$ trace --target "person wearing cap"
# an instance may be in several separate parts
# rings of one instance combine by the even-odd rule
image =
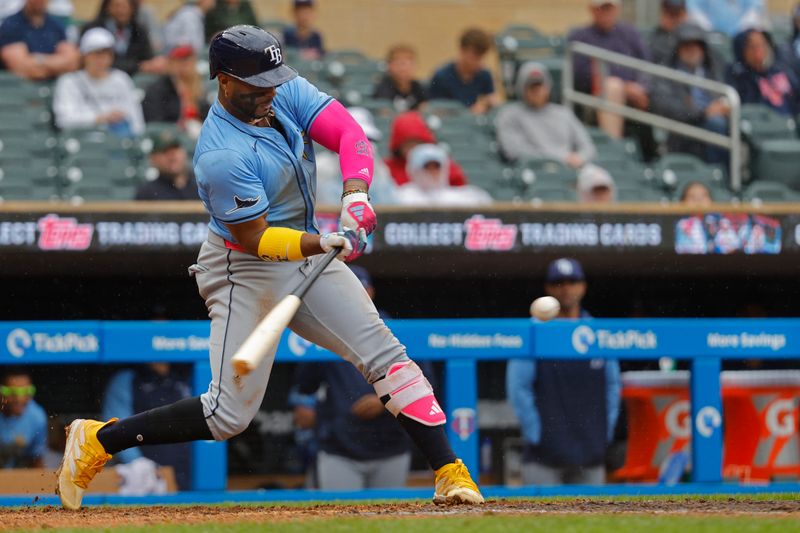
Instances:
[[[372,96],[376,99],[391,100],[395,111],[402,112],[420,109],[428,99],[427,93],[424,87],[415,77],[417,62],[417,54],[415,49],[409,45],[403,44],[396,44],[389,49],[386,59],[387,71],[375,87]]]
[[[581,42],[634,58],[649,61],[650,55],[642,36],[634,27],[619,20],[621,4],[621,0],[590,0],[589,5],[592,21],[590,25],[577,29],[569,34],[568,40]],[[602,80],[602,88],[600,84],[599,73],[589,57],[578,55],[574,62],[575,88],[581,92],[599,95],[603,94],[609,100],[615,103],[629,105],[642,110],[648,109],[650,100],[645,76],[639,72],[617,65],[608,65],[608,77]],[[619,139],[624,136],[626,123],[623,117],[609,112],[598,111],[598,124],[612,138]]]
[[[732,37],[744,30],[750,28],[763,26],[767,20],[767,16],[763,0],[687,0],[687,6],[690,19],[708,31],[720,32]]]
[[[368,109],[361,107],[350,107],[346,109],[361,127],[370,142],[374,157],[373,181],[370,187],[370,197],[375,205],[393,205],[397,203],[396,194],[398,187],[395,183],[386,164],[382,159],[378,144],[383,139],[383,134],[376,125],[373,115]],[[340,201],[342,176],[337,154],[326,150],[320,152],[317,156],[317,201],[322,205],[334,206]]]
[[[676,120],[704,128],[715,133],[727,134],[730,105],[725,98],[691,86],[660,78],[654,81],[653,96],[653,110],[657,113]],[[699,76],[712,81],[725,82],[725,66],[719,62],[711,51],[706,39],[707,32],[694,23],[688,22],[679,26],[675,31],[675,45],[670,56],[664,65],[691,75]],[[728,151],[676,135],[670,134],[667,143],[668,151],[690,153],[699,157],[710,163],[725,164],[728,158]]]
[[[507,363],[506,380],[506,395],[519,420],[524,443],[522,471],[523,484],[530,485],[586,484],[597,485],[605,483],[605,455],[613,436],[619,412],[621,384],[618,361],[601,359],[557,360],[512,359]],[[561,308],[557,319],[566,320],[590,319],[591,315],[581,306],[588,286],[582,265],[573,258],[562,258],[548,264],[545,276],[544,293],[559,300]]]
[[[210,106],[204,85],[197,70],[197,56],[192,45],[186,44],[178,44],[171,48],[167,54],[168,62],[167,73],[154,81],[147,87],[142,104],[145,122],[169,122],[174,123],[193,138],[197,137],[202,120],[207,116]]]
[[[402,205],[415,206],[446,207],[487,205],[492,203],[492,198],[486,191],[472,185],[453,187],[448,184],[449,166],[449,158],[444,149],[435,144],[422,144],[415,147],[409,152],[406,169],[411,182],[400,187],[397,193],[398,202]]]
[[[649,45],[652,61],[659,64],[665,64],[671,59],[675,48],[675,30],[688,19],[688,13],[686,7],[686,0],[662,0],[659,13],[659,23],[650,35],[649,41]]]
[[[579,203],[592,204],[604,204],[616,202],[616,185],[610,173],[605,169],[593,164],[587,164],[579,172],[576,186],[577,200]]]
[[[11,365],[0,376],[0,468],[41,468],[47,447],[48,421],[46,411],[33,399],[36,389],[29,373],[22,367]]]
[[[22,78],[32,80],[47,80],[79,68],[80,56],[77,47],[68,41],[66,27],[55,17],[47,13],[48,0],[26,0],[21,10],[5,19],[0,26],[0,69],[6,69]]]
[[[138,72],[161,74],[166,68],[166,57],[154,54],[148,29],[138,23],[138,3],[134,0],[103,0],[98,11],[97,17],[82,28],[82,34],[93,28],[103,28],[109,31],[114,37],[113,49],[114,53],[114,68],[121,70],[132,76]]]
[[[297,50],[302,58],[308,60],[313,60],[323,58],[325,51],[322,35],[314,28],[314,22],[316,15],[315,6],[313,0],[294,0],[292,15],[295,23],[294,26],[288,26],[284,29],[283,40],[283,44],[288,48]]]
[[[66,74],[59,78],[54,89],[53,106],[56,126],[61,129],[86,129],[102,127],[119,136],[126,137],[141,135],[144,131],[144,121],[141,106],[132,80],[128,74],[112,67],[114,59],[114,38],[108,30],[99,27],[88,30],[81,38],[80,46],[83,68],[79,71]]]
[[[551,75],[545,66],[537,62],[529,62],[520,66],[516,80],[516,90],[521,100],[505,106],[499,112],[496,120],[497,140],[504,156],[511,161],[533,158],[546,158],[555,159],[575,168],[579,168],[594,158],[596,151],[593,143],[585,128],[570,109],[562,105],[550,102],[550,95],[552,84]]]
[[[195,178],[193,173],[187,164],[188,160],[187,153],[180,140],[174,131],[165,130],[155,134],[151,137],[152,147],[149,158],[150,167],[158,173],[153,180],[141,184],[136,193],[135,200],[166,201],[199,200]]]
[[[181,45],[190,45],[196,54],[203,52],[207,46],[204,31],[204,20],[206,15],[216,4],[216,0],[185,0],[184,4],[172,13],[164,25],[165,42],[168,49],[173,49]]]
[[[226,29],[233,26],[242,24],[254,26],[258,24],[257,19],[250,1],[248,0],[217,0],[216,5],[206,14],[204,23],[206,41],[210,41],[213,36]]]

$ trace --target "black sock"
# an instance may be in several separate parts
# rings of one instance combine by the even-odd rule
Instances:
[[[433,426],[428,426],[414,420],[401,413],[396,417],[398,421],[425,457],[432,469],[436,470],[447,464],[454,462],[456,457],[447,438],[445,430],[445,425]]]
[[[126,449],[143,445],[168,444],[200,440],[214,440],[207,424],[200,397],[193,397],[137,414],[102,428],[96,436],[108,454],[114,454]]]

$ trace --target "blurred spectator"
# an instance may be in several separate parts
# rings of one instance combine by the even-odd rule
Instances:
[[[159,173],[155,180],[142,183],[137,191],[135,199],[155,201],[199,200],[195,178],[192,171],[187,163],[188,159],[187,152],[174,132],[164,130],[152,136],[152,149],[149,159],[150,165]]]
[[[449,158],[444,149],[434,144],[422,144],[415,147],[409,152],[406,170],[411,182],[400,187],[397,193],[398,202],[402,205],[417,206],[435,206],[439,207],[458,206],[472,206],[487,205],[492,203],[492,198],[487,192],[474,186],[468,185],[453,187],[448,184],[449,164]]]
[[[36,390],[29,374],[20,367],[11,366],[6,368],[0,380],[0,468],[42,468],[48,435],[48,424],[46,412],[33,400]]]
[[[742,32],[736,36],[733,42],[735,57],[735,62],[728,70],[728,83],[735,87],[740,96],[742,104],[764,104],[782,115],[793,117],[800,111],[800,85],[797,77],[793,71],[776,60],[776,51],[770,34],[765,31],[753,29]]]
[[[577,189],[577,200],[579,203],[592,204],[601,204],[614,203],[616,200],[616,185],[611,175],[604,169],[596,165],[589,164],[584,166],[578,174]]]
[[[393,488],[405,486],[411,462],[410,441],[392,415],[387,412],[374,390],[352,364],[346,362],[306,363],[298,364],[289,402],[294,408],[295,422],[299,428],[314,428],[318,449],[315,463],[316,487],[323,490],[358,490],[368,488]],[[349,265],[370,297],[374,298],[375,292],[369,272],[361,267]],[[429,367],[422,365],[423,372],[430,377]],[[322,387],[326,391],[320,399],[317,394]],[[380,318],[387,318],[386,313],[379,310]]]
[[[228,28],[239,24],[258,25],[256,16],[249,0],[217,0],[216,5],[213,9],[206,14],[205,21],[205,33],[206,41],[209,41],[215,34]]]
[[[412,111],[397,116],[392,124],[389,148],[391,153],[385,161],[396,184],[402,186],[410,181],[406,171],[407,155],[412,148],[420,144],[436,144],[436,138],[425,123],[423,117],[419,113]],[[449,164],[449,185],[454,186],[461,186],[467,184],[467,178],[459,165],[451,160]]]
[[[654,83],[653,94],[653,110],[669,118],[701,127],[716,133],[727,134],[730,105],[725,98],[708,92],[702,89],[664,79],[659,77]],[[706,40],[706,32],[694,23],[685,23],[678,27],[674,34],[676,42],[670,58],[665,62],[665,66],[714,81],[723,82],[725,77],[724,66],[716,61]],[[726,150],[677,135],[671,134],[667,142],[668,150],[672,152],[682,152],[694,154],[708,162],[725,164],[728,158]]]
[[[659,23],[652,33],[649,40],[649,47],[652,61],[659,64],[664,64],[669,62],[673,55],[676,43],[675,38],[675,30],[687,20],[688,16],[686,6],[686,0],[661,0],[659,19]]]
[[[102,405],[102,417],[105,421],[113,416],[128,416],[190,397],[191,391],[187,381],[167,363],[149,363],[134,369],[122,370],[112,376],[106,387]],[[136,464],[119,470],[125,484],[145,483],[154,486],[150,489],[139,493],[163,492],[156,480],[152,480],[155,469],[151,463],[173,467],[179,489],[188,491],[191,481],[191,443],[186,443],[151,446],[144,445],[138,448],[133,448],[114,454],[114,458],[120,463],[127,465]],[[131,485],[125,492],[132,495],[137,492],[136,487]],[[149,461],[140,461],[143,457]]]
[[[313,0],[294,0],[293,17],[296,25],[285,28],[283,38],[283,43],[286,47],[298,50],[302,58],[308,60],[320,59],[325,53],[322,36],[319,32],[314,29],[314,22],[316,14]]]
[[[732,37],[745,29],[762,26],[766,22],[765,9],[763,0],[688,0],[688,9],[690,18],[706,30],[724,33]]]
[[[207,48],[204,31],[204,22],[206,14],[216,5],[216,0],[185,0],[184,5],[179,8],[169,17],[164,26],[165,44],[169,49],[189,44],[197,55]]]
[[[197,70],[197,57],[192,47],[188,45],[181,45],[171,49],[167,55],[168,59],[167,74],[159,78],[147,87],[142,105],[146,122],[169,122],[176,123],[194,138],[198,136],[201,123],[208,113],[210,107],[203,83]]]
[[[152,50],[157,54],[163,50],[164,46],[164,35],[163,28],[155,11],[152,5],[148,5],[147,0],[134,0],[134,7],[136,14],[136,22],[147,31],[149,36]]]
[[[382,139],[382,134],[375,124],[374,119],[369,110],[359,107],[349,107],[348,111],[364,131],[371,144],[374,162],[373,178],[369,190],[370,197],[373,204],[395,204],[397,187],[387,167],[382,158],[377,145]],[[316,158],[317,174],[317,190],[316,199],[319,204],[330,205],[337,205],[341,202],[342,186],[343,181],[338,154],[325,150],[319,152]]]
[[[137,22],[136,6],[133,0],[103,0],[100,7],[97,17],[84,28],[83,33],[92,28],[101,27],[111,32],[115,40],[113,48],[115,54],[114,67],[131,75],[137,72],[156,73],[162,73],[166,67],[166,59],[162,56],[155,56],[151,44],[148,30]]]
[[[82,37],[79,45],[84,68],[80,71],[66,74],[59,78],[55,87],[53,104],[56,126],[62,129],[82,129],[104,126],[111,132],[122,137],[136,136],[144,133],[144,122],[141,107],[131,78],[123,71],[112,68],[114,38],[108,30],[98,27],[88,30]]]
[[[430,99],[449,99],[459,101],[476,114],[482,114],[498,104],[498,98],[495,92],[493,79],[491,74],[483,65],[485,57],[492,45],[492,37],[481,29],[472,28],[465,31],[460,38],[458,56],[456,60],[443,66],[436,71],[430,82],[429,95]]]
[[[63,24],[47,12],[48,0],[26,0],[22,9],[4,20],[0,28],[0,65],[22,78],[33,80],[46,80],[77,69],[80,58],[77,48],[67,40],[66,30]]]
[[[710,205],[713,201],[711,192],[707,185],[698,181],[690,181],[684,185],[679,197],[680,202],[688,206],[705,208]]]
[[[387,55],[387,72],[377,84],[373,93],[373,98],[392,100],[395,111],[402,112],[419,109],[427,99],[426,91],[420,82],[415,78],[417,63],[417,53],[410,45],[400,44],[391,47]]]
[[[593,159],[596,153],[594,145],[586,130],[569,108],[550,102],[552,79],[546,67],[537,62],[527,62],[520,67],[516,80],[516,93],[521,96],[521,101],[509,104],[500,111],[496,120],[498,143],[505,157],[511,160],[539,157],[557,159],[574,168],[578,168]]]
[[[523,484],[530,485],[588,484],[597,485],[605,483],[605,454],[613,435],[619,413],[621,385],[619,365],[617,361],[600,359],[567,361],[526,359],[508,361],[506,383],[507,396],[519,420],[525,445],[523,455],[522,474]],[[558,318],[572,320],[592,317],[581,305],[587,289],[586,279],[581,264],[574,259],[562,258],[549,264],[545,278],[544,292],[558,300],[561,306]]]
[[[590,10],[593,21],[591,25],[575,30],[569,34],[568,40],[582,42],[638,59],[646,60],[650,59],[646,46],[640,34],[634,27],[619,21],[621,0],[590,0]],[[618,104],[627,104],[645,111],[649,106],[649,99],[644,76],[637,72],[624,67],[613,65],[608,66],[609,75],[605,80],[603,88],[599,86],[599,74],[589,57],[577,55],[574,62],[575,88],[580,91],[597,95],[604,94],[607,99]],[[597,111],[598,121],[601,128],[613,138],[622,139],[624,132],[625,121],[623,117],[609,112]]]

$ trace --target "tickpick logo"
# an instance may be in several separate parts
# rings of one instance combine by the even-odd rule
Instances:
[[[720,413],[714,406],[705,406],[698,411],[695,421],[696,428],[699,435],[705,438],[710,438],[713,434],[715,429],[720,427],[722,423],[722,418]]]
[[[586,354],[591,346],[595,343],[596,339],[593,329],[588,326],[579,326],[573,331],[572,338],[572,344],[575,351],[581,354]]]
[[[11,356],[18,358],[22,357],[24,354],[26,349],[31,347],[32,343],[32,339],[29,333],[25,330],[18,328],[11,331],[7,337],[6,344],[7,349]]]
[[[304,356],[312,345],[312,343],[293,332],[290,332],[287,340],[288,346],[290,350],[295,356],[300,357]]]

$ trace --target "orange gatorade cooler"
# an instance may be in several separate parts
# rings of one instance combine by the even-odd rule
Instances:
[[[663,463],[675,453],[682,452],[689,453],[692,427],[689,394],[689,371],[664,372],[658,371],[640,371],[622,373],[622,397],[625,402],[628,426],[628,440],[625,465],[614,473],[616,480],[646,482],[656,482]]]
[[[731,479],[768,481],[774,479],[797,478],[800,474],[800,444],[798,440],[798,404],[800,400],[800,371],[782,371],[731,371],[722,373],[722,383],[724,434],[723,477]]]

